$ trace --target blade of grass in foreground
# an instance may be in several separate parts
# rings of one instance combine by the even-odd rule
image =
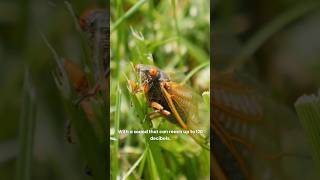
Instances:
[[[320,172],[320,93],[319,96],[312,95],[310,96],[303,96],[299,98],[295,104],[295,107],[299,117],[300,121],[310,143],[312,151],[313,158],[318,169],[318,172]],[[320,173],[318,173],[319,178],[320,177]]]
[[[67,8],[67,9],[71,16],[74,22],[75,27],[79,35],[81,44],[82,51],[84,56],[82,59],[82,65],[89,67],[89,69],[92,71],[94,69],[92,64],[90,61],[90,57],[89,52],[90,52],[88,44],[90,44],[89,43],[84,32],[81,30],[80,25],[78,21],[78,19],[74,10],[71,4],[67,1],[64,2]],[[89,79],[92,83],[94,78],[93,73],[88,73]]]
[[[157,169],[157,166],[154,160],[153,154],[152,153],[150,149],[148,147],[148,156],[147,158],[148,162],[148,166],[150,174],[152,180],[157,180],[159,176]]]
[[[19,149],[17,167],[17,180],[29,180],[31,176],[32,157],[33,153],[33,144],[34,140],[33,140],[35,125],[36,112],[35,93],[32,84],[31,84],[28,70],[26,70],[23,89],[23,97],[21,105],[20,123],[19,132]]]
[[[138,167],[139,163],[143,160],[148,150],[147,148],[144,152],[139,158],[132,166],[129,170],[124,176],[122,179],[122,180],[126,180],[132,172],[133,172],[136,167]]]
[[[116,103],[115,120],[115,132],[114,136],[116,140],[115,142],[114,140],[114,152],[112,164],[112,179],[117,179],[118,174],[118,170],[119,164],[118,164],[119,142],[119,134],[118,132],[120,124],[120,120],[121,106],[121,92],[119,86],[118,86],[117,90],[116,99]]]
[[[71,102],[66,102],[66,108],[68,113],[69,113],[72,124],[75,128],[76,133],[80,144],[81,152],[85,158],[90,171],[91,171],[94,180],[103,180],[107,179],[107,148],[105,143],[99,141],[99,139],[96,135],[92,126],[92,123],[89,122],[84,111],[78,108]]]

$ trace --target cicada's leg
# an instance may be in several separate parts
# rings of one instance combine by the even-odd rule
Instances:
[[[165,110],[159,111],[160,110],[156,110],[150,113],[149,114],[150,119],[152,120],[158,118],[162,116],[169,116],[171,113],[170,112]]]
[[[150,119],[155,119],[161,116],[169,116],[171,113],[168,111],[164,109],[162,105],[156,102],[151,102],[150,105],[155,111],[151,112],[149,115]]]
[[[94,88],[90,90],[86,93],[80,96],[75,102],[76,105],[79,105],[84,99],[95,96],[99,91],[100,89],[100,85],[101,84],[97,83]]]
[[[151,107],[158,111],[161,115],[168,116],[171,114],[170,112],[164,109],[162,105],[156,102],[151,102]]]

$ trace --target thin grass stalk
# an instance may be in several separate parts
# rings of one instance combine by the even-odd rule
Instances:
[[[316,167],[318,170],[318,177],[320,177],[320,96],[316,96],[313,95],[309,96],[303,96],[298,99],[295,104],[295,107],[299,117],[299,119],[305,132],[310,144],[312,152],[312,155],[316,165]]]
[[[90,62],[90,58],[91,59],[89,54],[90,51],[88,46],[89,42],[84,33],[81,29],[79,24],[78,19],[74,10],[71,4],[67,1],[64,2],[67,8],[67,9],[71,16],[74,22],[75,27],[78,32],[78,33],[80,37],[81,42],[81,46],[84,57],[82,59],[82,64],[84,67],[88,67],[90,70],[90,72],[94,72],[92,71],[94,70],[93,63]],[[93,73],[90,73],[88,74],[90,82],[92,82],[94,81],[94,77]]]
[[[86,160],[86,162],[93,176],[93,179],[98,180],[103,180],[107,179],[107,161],[106,163],[107,155],[107,148],[105,144],[100,142],[98,137],[97,137],[94,129],[91,122],[89,122],[84,111],[75,107],[72,102],[66,102],[65,107],[66,109],[72,124],[75,128],[75,131],[78,138],[81,151]]]
[[[317,3],[304,3],[287,11],[282,14],[277,18],[263,27],[248,40],[240,51],[235,58],[234,63],[228,67],[228,71],[233,71],[233,70],[238,68],[246,63],[259,48],[271,37],[289,24],[304,16],[313,11],[319,8],[320,3],[316,2]]]
[[[139,10],[139,8],[148,0],[140,0],[123,15],[112,25],[114,26],[111,26],[111,32],[112,32],[118,28],[120,24],[121,24],[127,19],[131,16],[137,11]]]
[[[202,63],[206,61],[209,61],[210,59],[209,55],[202,49],[195,45],[187,39],[181,37],[180,39],[181,43],[185,45],[188,50],[188,54],[189,52],[191,56],[194,57],[197,62],[198,63]]]
[[[119,145],[119,134],[118,132],[120,124],[120,120],[121,106],[121,92],[119,86],[117,86],[116,103],[115,120],[115,132],[114,136],[116,140],[115,142],[114,140],[114,153],[116,156],[112,158],[116,158],[113,162],[113,175],[112,179],[116,180],[118,175],[119,163],[118,163]]]
[[[199,65],[198,66],[188,73],[188,74],[180,84],[183,85],[195,74],[203,68],[210,65],[210,62],[205,62]]]
[[[33,152],[34,133],[36,121],[36,110],[35,93],[32,85],[30,79],[28,70],[26,70],[25,75],[23,90],[23,97],[21,105],[20,125],[19,130],[19,150],[17,164],[17,175],[16,180],[31,180],[31,172]]]
[[[138,159],[132,166],[128,171],[123,177],[122,180],[126,180],[130,175],[138,166],[140,163],[145,157],[147,153],[147,148],[143,153]]]
[[[176,0],[171,0],[171,1],[173,8],[173,15],[175,31],[176,31],[177,41],[178,46],[177,47],[178,53],[178,57],[174,62],[173,60],[172,66],[174,66],[180,62],[181,62],[182,56],[180,51],[181,49],[181,44],[180,39],[181,35],[178,23],[177,11],[176,6]]]

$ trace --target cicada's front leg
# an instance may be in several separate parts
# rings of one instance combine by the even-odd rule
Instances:
[[[98,82],[94,87],[95,88],[93,88],[87,92],[83,93],[75,102],[76,105],[82,104],[80,103],[83,102],[85,99],[96,96],[99,91],[101,90],[100,85]]]
[[[156,102],[151,102],[151,107],[155,109],[157,113],[158,111],[161,115],[168,116],[171,114],[170,112],[164,109],[162,105]]]
[[[151,102],[150,105],[154,110],[153,112],[149,113],[150,120],[151,119],[155,119],[162,116],[169,116],[171,113],[163,108],[163,106],[156,102]]]

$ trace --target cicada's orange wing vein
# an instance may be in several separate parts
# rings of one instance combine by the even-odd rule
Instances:
[[[218,163],[215,157],[212,156],[211,158],[213,163],[211,166],[213,170],[213,172],[214,172],[212,176],[216,178],[213,179],[226,180],[227,180],[227,178],[225,174],[223,173],[222,169]]]
[[[184,129],[203,130],[204,127],[200,127],[199,119],[198,114],[198,104],[201,97],[192,91],[192,90],[173,82],[164,82],[161,87],[161,90],[165,97],[169,105],[170,109],[173,113],[179,123]],[[208,150],[210,150],[208,137],[206,137],[205,132],[201,134],[189,134],[199,145]],[[182,123],[179,122],[182,121]]]
[[[167,90],[171,96],[171,97],[174,102],[182,111],[184,115],[186,124],[187,124],[188,128],[193,129],[197,128],[200,126],[199,117],[199,110],[198,103],[199,103],[201,99],[202,98],[190,89],[177,83],[171,82],[169,84],[168,82],[168,86]]]
[[[178,122],[181,126],[183,129],[187,129],[187,126],[181,116],[182,115],[178,113],[178,111],[175,106],[171,97],[171,96],[165,88],[164,85],[165,84],[161,85],[161,90],[164,95],[165,98],[171,110]]]

